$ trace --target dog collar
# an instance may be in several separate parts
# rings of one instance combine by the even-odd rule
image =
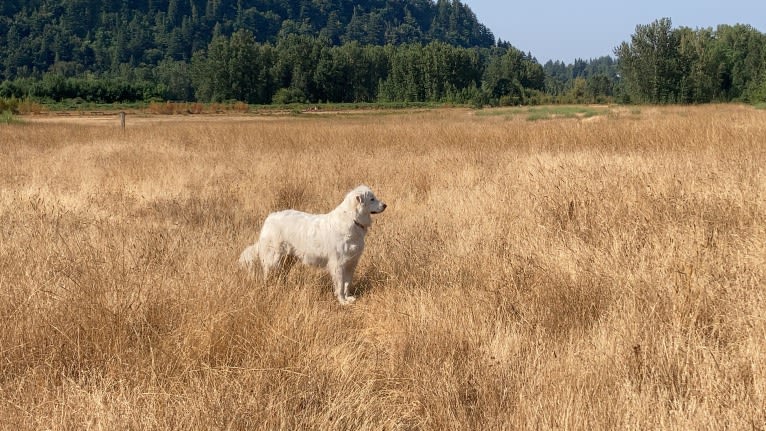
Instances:
[[[364,231],[366,231],[367,227],[360,223],[356,220],[354,220],[354,224],[360,228]]]

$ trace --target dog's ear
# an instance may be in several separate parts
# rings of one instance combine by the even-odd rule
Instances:
[[[360,204],[362,204],[364,201],[364,196],[363,194],[360,194],[356,195],[356,201]]]

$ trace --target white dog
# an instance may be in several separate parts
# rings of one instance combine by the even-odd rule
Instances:
[[[265,220],[258,241],[244,250],[239,259],[239,264],[252,272],[255,260],[259,258],[265,278],[284,261],[292,257],[309,265],[324,267],[330,272],[333,282],[335,295],[340,303],[345,305],[354,302],[356,298],[349,294],[349,285],[364,248],[364,239],[372,223],[371,214],[377,214],[385,210],[387,205],[377,199],[369,187],[362,185],[349,192],[339,206],[327,214],[311,214],[293,210],[285,210],[269,214]]]

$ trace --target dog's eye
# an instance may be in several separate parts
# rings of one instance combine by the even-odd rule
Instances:
[[[373,201],[377,200],[375,198],[371,198],[371,201],[375,202]]]

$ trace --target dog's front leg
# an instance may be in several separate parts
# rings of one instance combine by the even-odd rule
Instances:
[[[345,297],[343,294],[343,282],[342,269],[338,264],[331,263],[328,267],[330,273],[332,278],[333,284],[334,294],[339,302],[345,305]]]
[[[356,299],[356,297],[352,296],[349,291],[349,287],[351,283],[356,264],[354,261],[343,266],[342,271],[342,294],[345,298],[347,304],[353,303]]]
[[[334,293],[340,304],[347,305],[355,301],[356,298],[348,295],[348,287],[351,281],[351,277],[343,266],[339,265],[330,265],[331,270],[330,270],[333,281]]]

